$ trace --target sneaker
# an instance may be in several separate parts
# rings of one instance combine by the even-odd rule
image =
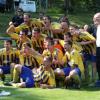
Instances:
[[[11,93],[6,91],[2,91],[0,94],[0,96],[6,96],[11,95]]]

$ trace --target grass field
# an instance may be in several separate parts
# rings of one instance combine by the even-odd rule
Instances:
[[[6,88],[1,88],[3,89],[11,92],[11,95],[10,96],[0,97],[0,100],[100,100],[100,88],[83,88],[79,90],[75,90],[63,89],[58,89],[60,88],[54,89],[49,90],[51,89],[41,89],[37,88],[25,89],[27,88],[23,89],[14,88],[4,87]]]

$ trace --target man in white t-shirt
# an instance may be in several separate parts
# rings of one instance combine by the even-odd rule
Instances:
[[[95,14],[93,18],[94,24],[97,28],[96,37],[96,66],[98,74],[98,80],[95,84],[95,86],[100,87],[100,12],[99,12]]]

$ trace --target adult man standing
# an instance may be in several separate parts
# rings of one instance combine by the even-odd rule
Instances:
[[[95,85],[95,86],[100,87],[100,12],[99,12],[95,14],[93,18],[94,24],[95,24],[97,28],[96,39],[96,58],[97,56],[96,60],[96,64],[98,75],[98,80]]]

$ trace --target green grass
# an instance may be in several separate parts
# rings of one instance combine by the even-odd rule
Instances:
[[[50,89],[52,90],[48,89],[44,89],[34,88],[28,89],[24,88],[26,89],[13,88],[5,87],[6,88],[1,88],[7,91],[10,91],[11,93],[11,95],[9,96],[4,97],[0,97],[0,100],[15,100],[13,99],[18,100],[89,100],[87,99],[92,100],[99,100],[100,98],[100,88],[87,88],[83,89],[85,88],[79,90],[75,90],[61,89]]]

